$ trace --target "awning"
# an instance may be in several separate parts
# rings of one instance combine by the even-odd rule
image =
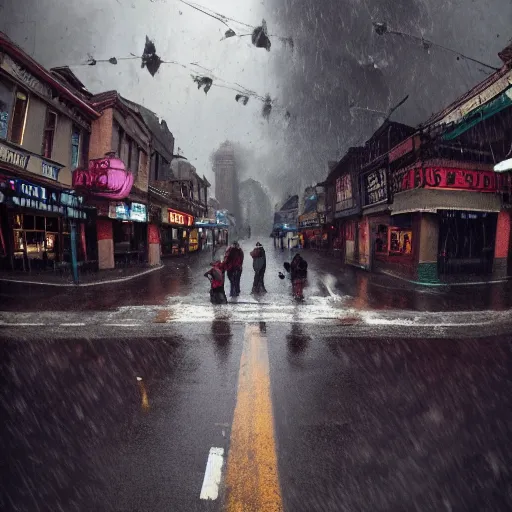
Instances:
[[[467,114],[454,126],[447,132],[443,134],[442,138],[445,140],[453,140],[477,124],[491,117],[512,105],[512,87],[510,87],[497,97],[473,110]]]
[[[445,191],[425,189],[417,189],[395,194],[393,203],[391,206],[391,214],[394,215],[416,212],[424,212],[437,213],[438,210],[460,210],[467,211],[498,212],[501,210],[502,204],[501,196],[493,193],[487,193],[460,191]]]

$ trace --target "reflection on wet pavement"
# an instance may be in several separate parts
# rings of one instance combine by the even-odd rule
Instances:
[[[362,310],[408,310],[421,311],[504,310],[512,307],[512,282],[488,285],[441,287],[424,287],[413,285],[385,275],[373,274],[341,264],[317,252],[303,251],[304,256],[309,262],[308,284],[305,290],[307,304],[316,298],[325,298],[344,301],[344,307]],[[211,255],[206,252],[167,260],[163,269],[134,280],[120,283],[80,289],[47,287],[1,282],[0,289],[1,309],[5,311],[80,310],[98,311],[130,306],[160,306],[176,301],[190,304],[207,302],[209,285],[203,275],[211,260]],[[243,246],[246,256],[241,282],[242,296],[233,302],[240,304],[257,302],[261,304],[284,303],[292,304],[290,279],[278,279],[278,272],[283,270],[283,263],[293,258],[293,253],[268,248],[265,282],[269,293],[263,296],[252,296],[250,292],[253,275],[251,262],[247,254],[252,245],[246,242]]]

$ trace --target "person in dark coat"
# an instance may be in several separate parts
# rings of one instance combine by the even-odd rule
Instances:
[[[264,276],[266,269],[266,256],[265,251],[261,243],[257,242],[256,246],[250,254],[253,259],[253,268],[255,273],[252,291],[252,294],[267,293],[264,283]]]
[[[230,282],[230,297],[238,297],[240,294],[240,281],[243,267],[244,255],[243,251],[236,240],[228,249],[226,252],[224,260],[224,265],[227,271],[227,275]]]
[[[303,290],[307,277],[307,271],[308,265],[305,259],[302,258],[300,254],[296,254],[293,259],[289,266],[289,270],[291,275],[292,285],[292,292],[295,299],[304,300]],[[285,263],[285,267],[288,271],[288,269]]]
[[[224,288],[224,277],[225,267],[223,262],[217,261],[212,264],[212,268],[203,275],[209,279],[211,283],[210,296],[211,304],[227,304],[227,299]]]

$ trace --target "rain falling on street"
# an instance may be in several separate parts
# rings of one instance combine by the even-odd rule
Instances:
[[[151,0],[0,0],[0,454],[0,512],[400,512],[511,511],[512,505],[512,44],[510,0]]]

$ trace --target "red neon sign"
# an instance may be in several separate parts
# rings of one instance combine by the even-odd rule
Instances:
[[[192,226],[194,223],[194,216],[174,210],[168,209],[168,218],[170,224],[176,224],[184,226]]]
[[[393,184],[394,192],[409,190],[416,188],[437,189],[455,189],[471,191],[486,192],[497,193],[503,188],[501,177],[492,171],[482,171],[451,168],[428,167],[426,168],[418,168],[396,173],[393,180]]]

